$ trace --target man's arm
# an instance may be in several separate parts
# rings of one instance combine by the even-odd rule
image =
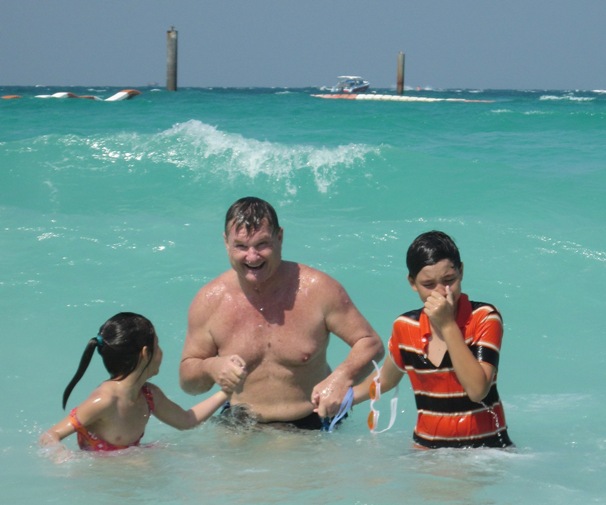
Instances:
[[[209,370],[209,361],[213,357],[211,352],[202,353],[202,348],[201,341],[203,337],[203,332],[194,330],[189,324],[183,349],[179,370],[179,377],[181,388],[186,392],[190,394],[199,394],[207,391],[212,387],[215,382]]]
[[[336,367],[332,373],[323,381],[315,386],[312,392],[312,402],[316,406],[315,411],[322,417],[329,417],[335,415],[349,387],[365,377],[372,371],[373,367],[371,362],[373,359],[378,362],[383,358],[385,352],[383,344],[379,336],[357,308],[343,287],[333,279],[326,277],[322,283],[321,290],[326,296],[322,297],[325,313],[325,320],[328,331],[340,338],[352,348],[344,361]]]
[[[238,355],[220,356],[220,350],[216,344],[209,328],[212,315],[216,312],[216,307],[209,303],[209,298],[202,289],[191,304],[188,316],[188,326],[179,369],[179,376],[181,388],[189,394],[198,394],[208,391],[216,382],[226,393],[231,394],[246,376],[246,363]]]
[[[191,303],[188,314],[188,322],[187,331],[183,348],[179,371],[180,387],[189,394],[199,394],[207,391],[214,385],[215,381],[211,371],[212,359],[218,355],[218,350],[209,331],[210,317],[212,313],[208,298],[205,294],[207,288],[202,288]]]

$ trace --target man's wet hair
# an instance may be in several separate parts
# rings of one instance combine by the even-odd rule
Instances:
[[[231,205],[226,214],[225,223],[225,235],[229,235],[229,231],[234,225],[236,232],[244,227],[248,235],[259,230],[263,224],[263,221],[266,220],[273,235],[277,234],[280,229],[277,213],[271,204],[259,198],[249,196],[240,199]]]

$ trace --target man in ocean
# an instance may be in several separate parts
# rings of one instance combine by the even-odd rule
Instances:
[[[384,354],[384,348],[380,338],[356,307],[341,284],[326,274],[303,264],[282,260],[283,229],[279,225],[275,210],[269,203],[254,197],[245,197],[234,203],[226,213],[224,241],[232,268],[202,287],[190,306],[187,331],[180,367],[180,386],[191,395],[206,392],[216,383],[227,392],[233,392],[231,406],[245,408],[256,421],[262,423],[287,423],[303,429],[321,429],[325,419],[335,416],[350,387],[372,370],[371,360],[380,360]],[[327,361],[328,338],[332,332],[351,347],[344,361],[332,371]],[[242,387],[236,388],[243,375],[248,375]]]

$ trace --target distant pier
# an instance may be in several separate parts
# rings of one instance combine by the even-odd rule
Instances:
[[[173,26],[167,32],[167,82],[166,87],[168,91],[177,91],[177,61],[178,37],[178,33]]]
[[[403,52],[399,52],[397,60],[397,80],[396,91],[398,95],[403,95],[404,91],[405,62],[405,55]]]

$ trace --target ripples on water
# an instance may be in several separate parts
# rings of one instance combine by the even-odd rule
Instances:
[[[377,504],[402,503],[526,503],[599,504],[606,491],[603,480],[606,443],[601,420],[606,416],[601,371],[605,366],[600,288],[604,283],[606,208],[603,204],[606,100],[600,92],[423,91],[426,95],[483,98],[493,103],[375,103],[313,99],[310,90],[186,90],[173,94],[148,90],[129,102],[56,101],[32,98],[49,90],[27,89],[12,90],[25,98],[0,102],[0,167],[2,351],[0,365],[5,416],[0,423],[3,496],[12,503],[83,502],[234,503]],[[420,232],[437,227],[456,237],[465,263],[464,289],[475,299],[492,302],[501,310],[506,324],[498,384],[516,451],[414,451],[409,447],[415,409],[406,378],[400,390],[401,413],[392,431],[373,437],[366,430],[367,405],[358,406],[340,431],[329,435],[259,429],[235,430],[211,422],[192,432],[177,432],[151,420],[144,440],[154,447],[135,449],[119,456],[98,457],[75,450],[71,439],[64,454],[38,450],[36,436],[62,416],[59,397],[77,365],[86,339],[113,313],[128,309],[148,315],[156,326],[166,356],[156,383],[184,407],[195,401],[178,388],[177,375],[188,305],[198,287],[228,267],[221,236],[225,209],[236,199],[250,193],[274,202],[285,230],[285,256],[321,268],[339,279],[386,342],[396,315],[420,305],[405,281],[404,255],[409,242]],[[74,405],[107,375],[96,359],[73,395]],[[334,338],[328,356],[334,365],[344,357],[346,347]],[[97,89],[94,94],[110,95],[113,90]]]

